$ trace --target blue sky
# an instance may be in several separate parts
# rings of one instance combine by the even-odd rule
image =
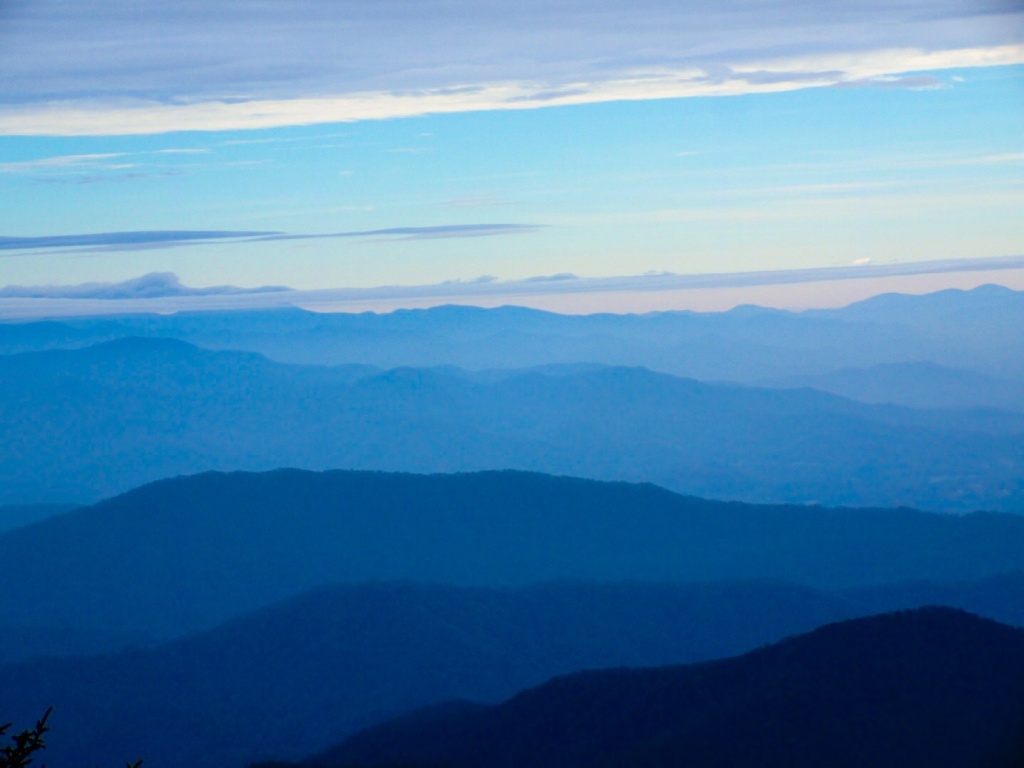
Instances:
[[[660,272],[690,274],[809,269],[1010,256],[1024,253],[1024,17],[1014,3],[962,1],[808,4],[794,2],[668,3],[660,0],[538,3],[326,3],[69,3],[54,1],[0,5],[0,73],[6,74],[0,111],[0,286],[122,281],[152,272],[174,272],[187,285],[286,285],[301,289],[403,285],[571,274],[592,279]]]

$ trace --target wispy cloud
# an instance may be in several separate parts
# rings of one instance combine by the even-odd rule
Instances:
[[[978,156],[971,158],[964,158],[960,163],[965,164],[1012,164],[1024,162],[1024,152],[1006,153],[991,155]],[[951,164],[955,163],[957,161],[952,161]]]
[[[184,170],[167,170],[165,171],[135,172],[126,172],[114,174],[69,174],[36,176],[33,180],[40,183],[49,184],[67,184],[82,185],[116,183],[121,183],[145,179],[176,177],[186,175]]]
[[[65,249],[118,250],[157,246],[165,247],[279,236],[284,233],[269,231],[208,231],[186,230],[156,230],[146,231],[114,232],[26,237],[0,237],[0,251],[49,251]]]
[[[819,4],[798,0],[698,0],[682,3],[666,0],[523,0],[519,3],[473,2],[454,7],[439,0],[378,0],[372,4],[323,0],[270,3],[255,0],[199,5],[189,0],[128,4],[110,0],[15,4],[6,14],[0,65],[6,74],[4,103],[0,107],[0,134],[67,135],[140,134],[182,130],[225,130],[354,121],[473,110],[524,109],[602,101],[754,93],[822,86],[928,88],[945,84],[935,73],[952,69],[1024,63],[1024,9],[1014,0],[836,0]]]
[[[127,153],[110,153],[78,154],[48,157],[30,160],[0,163],[0,173],[7,174],[29,174],[54,170],[65,171],[69,169],[114,168],[133,167],[130,163],[119,162],[112,164],[112,160],[125,157]]]
[[[484,224],[463,224],[415,227],[402,227],[313,235],[294,235],[276,239],[289,239],[386,237],[407,240],[480,237],[514,234],[525,234],[544,228],[545,225],[510,223],[486,223]]]
[[[246,295],[283,292],[291,290],[283,286],[263,286],[255,288],[242,288],[224,285],[201,288],[194,288],[182,284],[175,273],[164,272],[147,274],[140,277],[117,283],[89,283],[74,285],[25,286],[9,286],[0,288],[0,298],[65,299],[88,299],[111,300],[209,296]]]
[[[0,252],[59,252],[90,253],[226,243],[345,238],[379,238],[410,241],[431,239],[481,237],[527,233],[540,229],[543,225],[512,223],[483,223],[479,224],[456,224],[429,226],[410,226],[328,233],[303,234],[274,231],[236,231],[172,230],[140,231],[25,237],[0,237]]]
[[[198,148],[168,148],[148,151],[58,155],[18,161],[0,163],[0,174],[30,176],[33,180],[44,183],[87,184],[131,181],[141,179],[170,177],[186,174],[186,167],[174,159],[182,156],[189,157],[208,154],[210,150]]]
[[[491,83],[465,90],[444,88],[407,91],[362,91],[339,96],[229,101],[213,100],[184,103],[167,103],[141,99],[112,101],[93,99],[0,106],[0,135],[112,135],[153,134],[174,131],[217,131],[352,122],[473,111],[516,110],[603,102],[772,93],[827,86],[923,87],[924,80],[883,80],[895,73],[1024,63],[1024,44],[993,48],[930,52],[913,49],[845,55],[827,54],[811,57],[769,59],[732,67],[632,70],[610,79],[578,83],[553,95],[550,83],[522,81]],[[549,95],[539,101],[535,96],[542,92]]]
[[[881,76],[862,79],[837,82],[833,87],[848,88],[910,89],[911,90],[931,90],[949,87],[948,83],[940,78],[933,75],[909,75],[907,76]]]
[[[579,276],[573,273],[555,273],[557,274],[536,276],[525,278],[522,282],[533,284],[536,283],[545,283],[571,281],[580,280]]]

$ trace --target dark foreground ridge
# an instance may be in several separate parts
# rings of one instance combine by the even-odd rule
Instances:
[[[418,708],[457,698],[495,703],[556,676],[587,669],[675,665],[730,657],[833,622],[904,607],[941,603],[962,606],[1024,626],[1024,572],[967,584],[894,585],[837,594],[781,583],[610,584],[556,583],[511,589],[383,583],[323,587],[233,620],[217,628],[155,647],[80,658],[47,658],[47,641],[73,642],[66,632],[35,632],[36,659],[0,666],[0,711],[7,720],[29,723],[49,706],[55,707],[55,731],[46,756],[51,765],[118,765],[127,745],[152,768],[237,768],[251,761],[316,753],[366,727]],[[18,634],[2,629],[0,639],[14,644]]]
[[[366,727],[411,710],[455,698],[497,702],[558,675],[600,667],[676,664],[731,656],[850,615],[855,608],[842,599],[793,585],[748,583],[679,585],[563,583],[513,589],[463,588],[406,584],[366,584],[321,588],[235,620],[213,630],[150,649],[81,658],[42,658],[0,666],[0,712],[5,719],[27,723],[48,707],[54,706],[54,733],[46,754],[48,765],[119,765],[126,746],[150,768],[238,768],[252,761],[316,753]]]
[[[950,609],[930,608],[834,624],[741,657],[691,666],[593,671],[553,680],[496,706],[453,705],[417,713],[363,732],[339,747],[302,764],[303,768],[366,768],[370,766],[444,766],[448,768],[636,768],[654,766],[757,768],[911,768],[1020,768],[1024,752],[1024,632]]]

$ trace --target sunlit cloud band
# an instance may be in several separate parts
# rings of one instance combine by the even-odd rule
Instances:
[[[942,87],[944,82],[933,76],[899,77],[908,73],[939,72],[944,70],[1024,64],[1024,45],[997,46],[936,51],[905,49],[750,60],[727,66],[682,69],[658,68],[638,69],[606,79],[583,82],[503,82],[407,91],[372,91],[322,97],[239,100],[201,100],[183,103],[111,99],[57,101],[0,106],[0,135],[40,135],[63,136],[155,134],[176,131],[221,131],[391,119],[421,115],[496,110],[516,110],[615,101],[721,96],[789,91],[813,87]]]

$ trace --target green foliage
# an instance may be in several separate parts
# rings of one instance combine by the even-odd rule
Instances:
[[[44,736],[50,729],[47,723],[52,711],[51,706],[36,723],[34,728],[28,729],[12,736],[10,744],[0,748],[0,768],[25,768],[33,762],[33,755],[45,748]],[[13,723],[0,724],[0,737],[5,736]],[[126,764],[126,768],[140,768],[143,761],[139,760],[132,764]]]

